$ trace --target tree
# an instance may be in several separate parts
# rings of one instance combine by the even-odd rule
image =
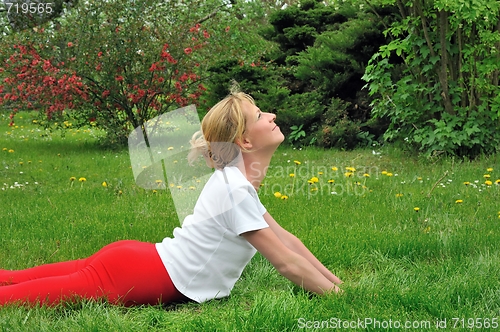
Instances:
[[[124,143],[131,129],[140,126],[149,119],[173,109],[197,102],[205,88],[201,83],[202,75],[211,59],[209,54],[217,52],[223,43],[225,31],[209,19],[213,13],[226,8],[223,2],[186,1],[166,2],[147,0],[138,2],[126,0],[102,1],[90,0],[81,3],[56,20],[13,37],[13,45],[3,57],[8,82],[2,87],[8,98],[3,98],[4,102],[15,103],[17,109],[41,107],[48,120],[64,123],[64,117],[69,116],[76,126],[92,123],[106,132],[108,142],[116,144]],[[43,64],[55,69],[51,72],[46,72],[35,67]],[[70,85],[64,85],[66,77],[74,77]],[[57,100],[72,102],[56,104]],[[193,6],[197,7],[196,11],[189,10]],[[75,94],[75,87],[81,92]]]
[[[372,58],[364,76],[371,95],[375,96],[373,113],[376,117],[389,119],[391,123],[385,137],[389,140],[405,140],[429,155],[438,152],[472,156],[497,151],[500,144],[500,91],[499,82],[500,60],[500,3],[486,0],[462,1],[428,0],[386,1],[399,7],[401,19],[385,31],[393,40],[382,47]],[[400,64],[392,61],[397,57]]]

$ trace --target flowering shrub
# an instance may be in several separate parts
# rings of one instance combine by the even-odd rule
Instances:
[[[13,106],[13,113],[20,109],[42,109],[47,120],[62,123],[70,117],[75,128],[92,123],[95,127],[105,130],[107,142],[115,144],[124,143],[131,129],[140,126],[149,119],[173,109],[195,103],[205,89],[200,80],[208,57],[203,53],[210,51],[211,32],[205,23],[203,27],[198,21],[204,10],[195,15],[180,3],[159,3],[150,0],[133,3],[123,0],[106,2],[90,1],[81,4],[58,19],[57,25],[49,24],[26,33],[22,43],[15,43],[9,50],[13,53],[2,56],[5,80],[0,88],[0,95],[4,94],[0,104],[7,102]]]

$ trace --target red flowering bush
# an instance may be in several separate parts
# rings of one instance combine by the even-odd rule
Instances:
[[[61,116],[70,117],[74,127],[92,124],[106,131],[106,138],[109,143],[125,143],[130,130],[141,125],[146,121],[162,113],[197,102],[205,88],[201,83],[202,75],[211,57],[206,55],[212,51],[210,22],[197,23],[210,9],[203,2],[191,1],[189,7],[201,8],[195,13],[180,2],[171,2],[114,0],[105,2],[97,1],[84,1],[60,18],[56,25],[50,24],[25,33],[22,42],[13,42],[0,59],[5,70],[0,77],[6,77],[0,85],[0,103],[12,105],[14,113],[19,109],[41,109],[48,120],[61,122]]]

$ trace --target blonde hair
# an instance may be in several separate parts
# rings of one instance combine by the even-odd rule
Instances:
[[[201,130],[195,133],[190,142],[191,146],[191,150],[188,156],[188,160],[191,165],[202,154],[209,167],[221,169],[235,161],[242,151],[247,151],[240,147],[237,143],[242,141],[246,126],[246,119],[242,108],[242,104],[245,100],[255,105],[254,99],[249,95],[240,91],[237,83],[233,82],[229,95],[212,107],[202,120],[201,125]]]

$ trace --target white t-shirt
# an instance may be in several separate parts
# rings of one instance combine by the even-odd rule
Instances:
[[[173,238],[166,238],[160,243],[156,243],[157,250],[170,276],[173,283],[180,293],[193,300],[200,303],[211,299],[224,297],[228,295],[244,269],[256,252],[255,248],[239,234],[246,232],[265,228],[269,226],[263,217],[266,210],[260,201],[254,188],[237,167],[227,167],[222,170],[216,170],[203,189],[196,203],[193,214],[186,217],[181,228],[174,228]]]

